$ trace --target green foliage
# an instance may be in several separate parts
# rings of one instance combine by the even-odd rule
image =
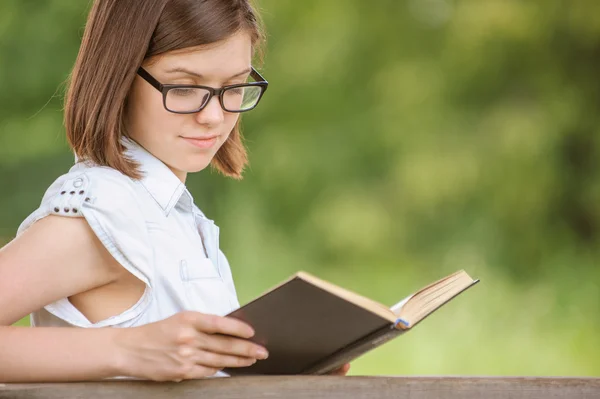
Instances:
[[[242,303],[301,268],[389,304],[430,281],[463,267],[483,283],[399,340],[363,358],[352,367],[355,374],[461,374],[597,375],[600,371],[600,316],[600,82],[597,71],[600,60],[600,3],[592,1],[444,0],[412,1],[314,0],[295,1],[261,0],[260,4],[267,27],[268,49],[263,71],[271,86],[258,109],[244,116],[244,130],[252,164],[241,183],[207,172],[189,178],[188,185],[200,207],[221,226],[221,244],[231,262]],[[0,4],[0,225],[0,242],[10,240],[20,222],[37,206],[46,187],[73,162],[61,126],[61,98],[64,82],[75,58],[85,16],[86,2],[9,0]]]

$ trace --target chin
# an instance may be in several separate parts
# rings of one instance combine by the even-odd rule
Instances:
[[[196,173],[201,171],[205,169],[210,166],[210,161],[203,161],[205,162],[200,162],[191,164],[186,166],[185,171],[188,173]]]

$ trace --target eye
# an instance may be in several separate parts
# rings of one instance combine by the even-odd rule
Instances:
[[[244,92],[244,87],[236,87],[227,90],[227,93],[232,94],[242,95]]]
[[[170,94],[177,96],[183,97],[187,96],[191,96],[196,94],[196,90],[192,88],[175,88],[170,90]]]

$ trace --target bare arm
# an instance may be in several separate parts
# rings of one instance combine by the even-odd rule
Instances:
[[[46,382],[95,380],[118,375],[119,369],[118,358],[114,343],[114,335],[117,330],[108,328],[94,329],[54,328],[33,328],[1,326],[0,331],[0,382]]]
[[[64,328],[26,328],[9,326],[28,314],[54,301],[107,284],[115,280],[121,271],[119,267],[95,236],[84,219],[48,216],[33,225],[23,234],[0,250],[0,381],[42,381],[103,378],[117,373],[116,355],[111,342],[115,333],[111,328],[86,330]]]

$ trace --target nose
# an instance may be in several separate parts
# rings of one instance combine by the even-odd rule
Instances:
[[[224,119],[224,111],[221,106],[218,96],[213,96],[209,101],[207,105],[200,111],[196,115],[196,119],[198,123],[210,126],[218,125],[222,123]]]

